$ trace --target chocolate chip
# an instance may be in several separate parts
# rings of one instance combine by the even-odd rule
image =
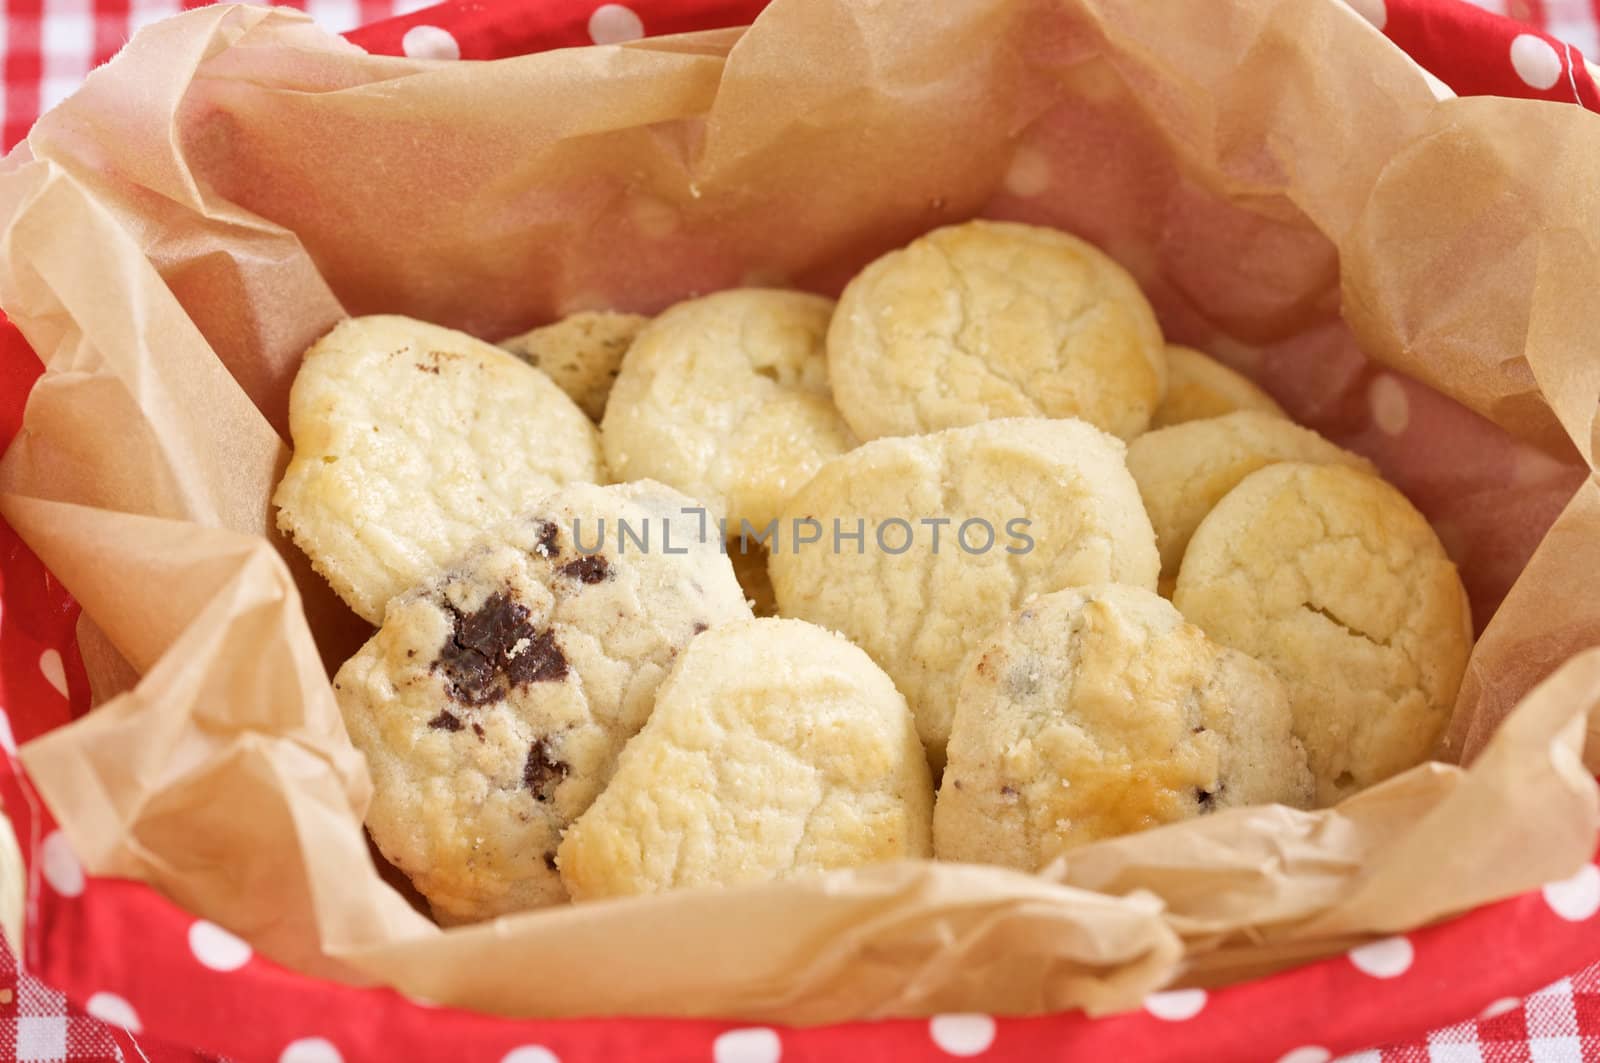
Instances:
[[[440,371],[438,364],[429,365],[425,365],[421,363],[416,363],[416,368],[420,371],[435,375],[439,375]]]
[[[584,556],[565,565],[559,570],[560,574],[576,579],[585,584],[594,584],[604,581],[610,574],[609,566],[603,556],[595,554]]]
[[[485,735],[485,731],[481,724],[474,722],[471,727],[475,735],[480,741],[484,739]]]
[[[1014,798],[1018,796],[1018,791],[1014,786],[1006,785],[1001,788],[1000,793],[1004,796],[1010,798]]]
[[[454,618],[454,631],[440,649],[433,668],[444,673],[449,696],[461,703],[474,706],[488,704],[504,698],[512,687],[531,682],[558,681],[567,675],[567,662],[550,631],[539,632],[530,621],[529,609],[502,591],[490,596],[478,610],[465,615],[446,604]]]
[[[515,685],[537,682],[555,682],[563,680],[569,673],[568,663],[552,631],[547,630],[538,634],[521,653],[511,659],[507,669],[508,678]]]
[[[1217,793],[1208,791],[1203,789],[1197,789],[1196,792],[1197,799],[1202,813],[1210,812],[1214,810]],[[1219,786],[1218,793],[1222,789]]]
[[[443,710],[427,724],[429,728],[442,730],[450,732],[456,732],[461,730],[463,725],[460,719],[447,710]]]
[[[544,862],[549,870],[553,872],[557,872],[558,868],[555,852],[550,851],[546,851],[543,855]]]
[[[524,783],[538,801],[545,802],[551,799],[556,788],[568,775],[569,767],[555,755],[551,740],[547,737],[541,737],[530,744],[522,775]]]
[[[559,558],[559,526],[553,521],[542,521],[535,549],[540,556],[550,559]]]
[[[693,634],[698,634],[708,630],[708,624],[698,621],[693,626]]]

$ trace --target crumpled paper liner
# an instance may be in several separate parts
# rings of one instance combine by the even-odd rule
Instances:
[[[91,872],[140,878],[295,968],[508,1015],[690,1014],[801,1022],[949,1011],[1120,1010],[1161,984],[1217,984],[1302,962],[1566,876],[1593,853],[1600,809],[1582,753],[1600,712],[1600,603],[1586,589],[1600,565],[1600,497],[1595,483],[1600,251],[1600,119],[1573,107],[1485,98],[1457,100],[1335,0],[1244,0],[1176,6],[1124,0],[777,0],[753,27],[479,64],[368,57],[291,13],[207,7],[146,29],[0,165],[0,302],[48,365],[0,473],[0,510],[85,606],[82,646],[100,707],[23,748],[26,767]],[[1328,810],[1243,809],[1087,847],[1035,877],[986,867],[909,863],[758,887],[563,907],[441,932],[379,876],[360,827],[371,784],[340,723],[325,674],[366,632],[270,531],[269,492],[283,464],[287,389],[304,346],[346,312],[407,313],[495,338],[585,307],[654,311],[686,295],[749,282],[835,291],[864,261],[932,227],[978,214],[1056,225],[1098,242],[1140,277],[1171,339],[1201,347],[1258,378],[1299,419],[1372,457],[1426,512],[1464,571],[1481,631],[1442,757]]]

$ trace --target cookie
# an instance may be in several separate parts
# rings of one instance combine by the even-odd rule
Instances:
[[[742,550],[739,540],[735,539],[727,544],[726,548],[736,576],[756,617],[770,617],[777,614],[777,606],[767,566],[768,555],[765,548],[752,543]]]
[[[658,687],[677,656],[699,632],[751,615],[718,542],[698,539],[698,521],[680,512],[694,501],[656,483],[640,482],[616,486],[568,485],[494,531],[434,582],[392,601],[381,629],[339,672],[334,687],[353,743],[368,759],[375,787],[367,824],[382,854],[410,878],[443,924],[466,922],[557,902],[565,898],[555,864],[562,829],[588,807],[610,776],[622,745],[646,722]],[[645,553],[619,531],[619,522],[650,531],[654,548]]]
[[[509,517],[561,483],[604,479],[598,438],[591,422],[551,380],[495,347],[455,331],[397,316],[346,319],[310,348],[291,388],[289,414],[294,453],[274,496],[279,527],[289,534],[342,599],[368,623],[380,623],[388,600],[433,576],[490,526]]]
[[[583,311],[503,341],[499,345],[547,375],[593,420],[598,422],[603,415],[609,395],[625,354],[639,331],[650,319],[644,315],[604,311]]]
[[[1305,743],[1321,804],[1331,803],[1414,765],[1427,756],[1450,715],[1471,646],[1472,629],[1463,584],[1428,523],[1399,491],[1375,476],[1349,466],[1287,463],[1269,466],[1248,476],[1212,509],[1193,536],[1178,575],[1173,604],[1214,640],[1248,654],[1274,669],[1288,688],[1296,735]]]
[[[1128,447],[1127,462],[1153,524],[1161,556],[1163,580],[1175,578],[1191,536],[1207,513],[1247,475],[1270,464],[1286,461],[1345,465],[1371,473],[1370,462],[1331,443],[1313,431],[1276,416],[1254,411],[1244,411],[1152,431],[1133,441]]]
[[[1191,421],[1215,417],[1241,410],[1251,410],[1286,418],[1287,414],[1267,393],[1246,377],[1208,356],[1191,348],[1170,344],[1165,347],[1167,371],[1167,391],[1151,417],[1150,428],[1157,429]]]
[[[823,342],[833,305],[830,300],[805,293],[742,288],[674,305],[639,333],[624,361],[601,426],[607,462],[618,479],[652,477],[703,500],[714,516],[727,518],[732,538],[744,520],[759,530],[775,517],[790,494],[809,479],[824,462],[852,448],[856,441],[832,404]]]
[[[1272,671],[1243,654],[1215,644],[1164,600],[1143,589],[1104,584],[1037,596],[984,641],[963,673],[934,821],[935,855],[942,859],[998,864],[1033,872],[1078,845],[1238,806],[1276,802],[1306,808],[1314,792],[1304,750],[1292,734],[1287,692]]]
[[[681,887],[755,883],[809,872],[928,856],[933,787],[907,704],[886,675],[862,651],[836,635],[798,620],[761,619],[729,624],[695,638],[659,690],[650,720],[623,751],[612,780],[592,806],[569,828],[557,854],[562,880],[575,900],[650,893]]]
[[[1124,462],[1121,442],[1079,420],[1005,419],[929,435],[877,440],[829,463],[791,500],[779,528],[788,537],[773,548],[768,564],[780,613],[837,630],[867,651],[908,699],[934,766],[942,766],[961,664],[982,638],[1031,595],[1089,583],[1122,582],[1154,590],[1159,566],[1153,531]]]
[[[1006,417],[1080,418],[1127,440],[1143,431],[1164,392],[1165,366],[1160,328],[1138,285],[1122,267],[1089,243],[1056,230],[1005,222],[974,221],[942,228],[874,261],[849,283],[842,294],[827,337],[829,369],[839,410],[860,439],[919,434]]]

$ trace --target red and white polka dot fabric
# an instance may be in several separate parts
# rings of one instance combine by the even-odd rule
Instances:
[[[27,865],[26,974],[0,944],[0,1060],[227,1060],[302,1063],[432,1058],[490,1063],[595,1063],[621,1059],[704,1060],[710,1063],[768,1063],[847,1059],[984,1059],[1260,1060],[1266,1063],[1552,1061],[1600,1060],[1600,889],[1600,866],[1434,927],[1362,945],[1339,957],[1241,986],[1153,993],[1139,1010],[1095,1021],[1074,1015],[1008,1020],[973,1014],[805,1029],[659,1020],[512,1021],[428,1006],[384,989],[357,989],[304,978],[262,958],[226,929],[193,918],[140,883],[88,877],[21,772],[15,745],[84,712],[89,694],[74,640],[77,606],[8,527],[0,523],[0,795]],[[373,52],[451,59],[487,59],[542,49],[746,23],[762,0],[635,0],[627,5],[586,0],[459,0],[420,10],[414,0],[295,0],[316,18]],[[1450,0],[1350,0],[1351,5],[1459,94],[1490,93],[1552,100],[1600,110],[1594,77],[1579,50],[1600,51],[1600,0],[1480,0],[1481,8]],[[143,23],[198,4],[195,0],[0,0],[0,111],[6,148],[21,138],[40,109],[56,102]],[[0,318],[0,446],[12,439],[40,364],[17,333]],[[1425,412],[1428,396],[1383,373],[1367,387],[1370,420],[1379,433],[1396,437]],[[1025,167],[1007,180],[1026,187]]]

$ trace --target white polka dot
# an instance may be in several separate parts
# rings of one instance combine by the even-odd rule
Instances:
[[[248,944],[223,928],[204,920],[199,920],[192,924],[188,932],[188,942],[192,953],[203,966],[221,972],[235,971],[248,963],[252,955],[252,950]]]
[[[715,1063],[778,1063],[781,1057],[781,1044],[778,1034],[773,1030],[765,1028],[750,1028],[729,1031],[718,1036],[713,1043],[713,1056]]]
[[[1536,35],[1524,33],[1517,36],[1512,42],[1510,48],[1510,58],[1518,76],[1530,87],[1542,90],[1552,88],[1562,75],[1562,61],[1555,49],[1548,41]]]
[[[460,48],[456,39],[448,30],[430,25],[417,25],[409,29],[403,36],[402,45],[404,54],[412,59],[455,60],[460,58]]]
[[[343,1063],[342,1056],[336,1047],[328,1040],[318,1037],[298,1039],[289,1044],[279,1056],[279,1063]]]
[[[41,863],[44,878],[57,893],[69,897],[76,897],[83,892],[85,885],[84,873],[66,837],[57,829],[42,840],[38,857]]]
[[[1207,993],[1202,989],[1185,989],[1153,993],[1146,996],[1143,1003],[1145,1010],[1155,1017],[1168,1021],[1180,1021],[1192,1018],[1202,1010],[1207,1000]]]
[[[1380,31],[1385,27],[1387,19],[1387,10],[1384,0],[1347,0],[1349,6]]]
[[[1394,377],[1381,373],[1373,379],[1368,390],[1368,398],[1371,414],[1380,431],[1391,436],[1400,436],[1409,424],[1409,400],[1401,383]]]
[[[644,37],[644,28],[638,15],[625,5],[608,3],[597,8],[588,20],[588,33],[596,45],[616,44]]]
[[[1484,1008],[1479,1015],[1479,1020],[1488,1020],[1508,1013],[1519,1007],[1522,1002],[1517,998],[1513,997],[1499,998]]]
[[[1585,921],[1600,910],[1600,871],[1594,864],[1585,864],[1577,873],[1569,878],[1546,884],[1541,890],[1547,905],[1562,919],[1573,922]]]
[[[534,1045],[528,1045],[513,1049],[502,1058],[501,1063],[560,1063],[559,1057],[552,1051],[542,1046]]]
[[[68,688],[63,661],[60,652],[54,649],[46,649],[41,655],[39,661],[39,669],[48,683],[64,697],[68,697]]]
[[[977,1055],[987,1050],[993,1043],[996,1033],[996,1021],[988,1015],[976,1013],[954,1013],[937,1015],[930,1020],[929,1029],[930,1035],[936,1046],[947,1054],[964,1057]]]
[[[86,1003],[85,1009],[88,1014],[106,1023],[120,1027],[136,1034],[141,1032],[142,1028],[136,1011],[123,997],[107,992],[99,992],[92,995]]]
[[[1376,978],[1386,979],[1398,977],[1410,969],[1414,960],[1414,950],[1410,940],[1402,935],[1379,940],[1350,950],[1348,957],[1356,968],[1364,973]]]
[[[1327,1063],[1332,1057],[1328,1050],[1319,1046],[1304,1046],[1292,1050],[1279,1058],[1278,1063]]]
[[[15,756],[17,752],[17,747],[8,714],[0,708],[0,747],[3,747],[8,754]]]
[[[1050,185],[1052,176],[1049,164],[1040,153],[1030,148],[1024,147],[1017,149],[1003,180],[1004,189],[1013,195],[1024,198],[1036,197],[1044,193]]]

